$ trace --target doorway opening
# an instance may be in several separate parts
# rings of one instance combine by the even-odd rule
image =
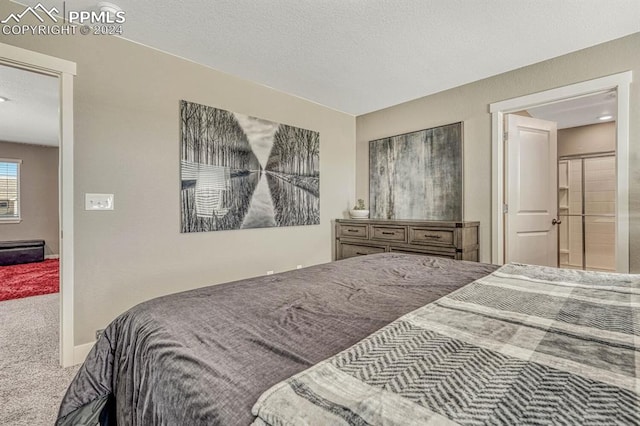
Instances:
[[[557,231],[554,266],[563,268],[614,272],[616,268],[616,123],[617,111],[616,90],[612,90],[532,108],[519,113],[555,123],[557,128],[557,196],[555,216]]]
[[[81,361],[84,354],[76,354],[77,350],[74,346],[73,329],[74,250],[73,237],[73,210],[74,204],[73,183],[73,78],[76,73],[76,64],[68,61],[9,45],[0,43],[0,65],[35,73],[56,77],[57,85],[58,102],[57,115],[59,148],[58,157],[58,177],[59,239],[60,243],[59,252],[60,265],[59,280],[60,301],[59,305],[59,354],[60,364],[64,367],[71,366]]]
[[[59,287],[59,187],[59,83],[56,77],[23,69],[0,64],[1,100],[0,107],[0,236],[0,303],[24,298],[58,293]],[[47,306],[52,305],[45,312],[57,310],[58,296],[47,297]],[[52,318],[46,321],[58,321]]]
[[[553,164],[554,175],[565,173],[566,179],[555,177],[554,185],[545,190],[544,195],[539,188],[528,191],[555,201],[555,216],[550,221],[538,207],[520,210],[529,214],[532,219],[544,219],[545,224],[530,235],[539,237],[544,230],[548,230],[547,250],[553,250],[554,254],[545,256],[545,264],[551,266],[563,265],[583,269],[612,270],[629,273],[628,165],[629,123],[629,86],[632,78],[631,71],[559,88],[496,103],[489,105],[493,120],[492,145],[493,160],[492,205],[492,262],[499,265],[513,260],[528,263],[526,259],[514,259],[510,257],[509,234],[517,220],[509,222],[513,208],[519,209],[509,199],[508,175],[510,165],[511,131],[507,137],[503,129],[509,115],[524,111],[531,116],[561,108],[572,110],[571,105],[584,104],[599,97],[611,97],[618,116],[604,119],[611,122],[610,126],[615,129],[615,139],[613,149],[600,149],[577,152],[552,155],[551,150],[559,147],[537,150],[538,160],[546,152],[546,163]],[[576,177],[579,169],[581,180],[573,179],[573,197],[567,197],[572,191],[570,187],[570,167]],[[561,126],[561,130],[580,127],[588,128],[589,124]],[[570,235],[573,235],[573,259],[568,246]],[[532,199],[516,190],[511,192],[528,200]],[[584,232],[570,234],[571,228],[582,231],[584,222]],[[610,236],[608,242],[604,238],[605,233]],[[606,183],[615,188],[604,188]]]

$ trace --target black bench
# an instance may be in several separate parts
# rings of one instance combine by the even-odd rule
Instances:
[[[18,264],[36,262],[40,262],[44,260],[44,250],[45,240],[24,240],[22,241],[0,241],[0,266],[4,266]]]

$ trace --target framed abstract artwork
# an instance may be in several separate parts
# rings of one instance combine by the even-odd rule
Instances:
[[[180,128],[181,228],[182,233],[320,224],[319,200],[319,132],[312,131],[182,100],[180,106],[181,124]]]
[[[458,221],[463,220],[463,122],[451,124],[371,141],[369,146],[370,170],[370,214],[372,218],[397,219],[413,219]]]

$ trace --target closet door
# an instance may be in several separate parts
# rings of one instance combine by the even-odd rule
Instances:
[[[615,156],[606,156],[608,157],[584,158],[584,224],[585,252],[585,265],[587,270],[596,270],[615,271],[616,267],[615,251],[616,245],[616,161]]]

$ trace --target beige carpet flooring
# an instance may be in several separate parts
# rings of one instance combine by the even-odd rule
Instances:
[[[58,344],[59,334],[59,294],[45,295],[0,302],[0,425],[53,425],[56,417],[60,401],[68,385],[77,371],[78,367],[63,369],[59,366]]]

